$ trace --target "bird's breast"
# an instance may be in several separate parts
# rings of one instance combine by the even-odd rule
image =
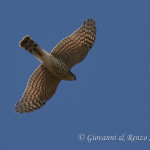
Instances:
[[[58,59],[51,55],[49,58],[50,59],[45,60],[43,64],[45,65],[45,66],[52,74],[61,79],[66,78],[64,77],[68,76],[69,69],[62,60]]]

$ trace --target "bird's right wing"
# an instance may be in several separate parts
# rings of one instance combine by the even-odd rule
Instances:
[[[27,84],[27,86],[20,101],[17,103],[15,108],[16,112],[21,113],[26,113],[31,112],[42,107],[54,94],[56,91],[58,85],[61,80],[56,77],[49,72],[47,68],[43,65],[40,65],[34,72],[31,76]]]

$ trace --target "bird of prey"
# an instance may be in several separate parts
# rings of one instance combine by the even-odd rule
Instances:
[[[15,108],[16,112],[21,113],[26,113],[31,112],[40,108],[53,96],[56,91],[57,87],[61,80],[66,80],[71,81],[76,80],[76,77],[70,70],[73,66],[79,63],[85,58],[89,51],[92,47],[95,41],[96,33],[96,24],[94,20],[89,18],[89,19],[82,24],[79,28],[70,35],[67,37],[61,40],[52,50],[49,54],[36,43],[33,41],[29,35],[25,36],[20,42],[19,46],[23,48],[29,52],[39,60],[42,64],[35,70],[31,76],[28,81],[27,86],[20,101],[17,103]]]

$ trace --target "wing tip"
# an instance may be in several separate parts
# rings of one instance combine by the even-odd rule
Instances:
[[[19,101],[17,104],[16,102],[15,111],[17,113],[25,113],[21,103]]]
[[[21,113],[19,114],[24,113],[29,113],[39,109],[43,107],[46,102],[46,101],[41,102],[43,103],[39,102],[35,103],[31,105],[31,104],[24,102],[18,101],[20,102],[16,103],[15,109],[16,113]]]
[[[29,109],[31,108],[27,108],[25,104],[20,101],[21,102],[16,103],[15,110],[15,112],[20,114],[24,113],[28,113],[34,111],[34,110]]]
[[[86,25],[92,25],[96,26],[96,21],[92,18],[88,18],[87,20],[83,22],[83,26],[84,25],[88,24]]]

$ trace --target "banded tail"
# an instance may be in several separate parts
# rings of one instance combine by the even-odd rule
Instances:
[[[33,55],[41,62],[43,62],[43,57],[46,56],[46,58],[49,54],[44,50],[34,41],[33,42],[32,38],[28,35],[26,36],[20,41],[19,46],[23,48],[29,52]]]

